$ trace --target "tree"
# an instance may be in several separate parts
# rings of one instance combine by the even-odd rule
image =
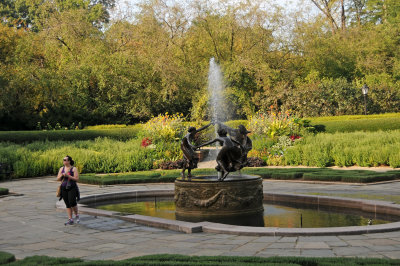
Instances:
[[[96,26],[101,27],[103,23],[109,22],[109,9],[115,6],[115,0],[58,0],[54,1],[46,0],[5,0],[0,3],[0,15],[2,22],[10,26],[27,29],[34,31],[38,31],[42,29],[44,21],[53,15],[52,14],[70,10],[74,10],[85,9],[89,11],[88,16],[89,20]]]
[[[337,22],[335,18],[335,13],[338,6],[337,7],[338,0],[311,0],[314,5],[326,16],[330,25],[331,31],[334,35],[335,34],[339,27]],[[345,19],[343,5],[343,0],[341,0],[343,13],[342,14],[342,23]],[[344,22],[342,25],[343,29],[344,27]]]

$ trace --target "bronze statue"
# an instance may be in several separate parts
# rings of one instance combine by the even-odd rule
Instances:
[[[212,123],[209,124],[205,126],[204,126],[197,130],[195,127],[189,127],[188,132],[183,138],[181,142],[181,147],[183,154],[183,161],[184,159],[183,167],[181,175],[184,180],[185,176],[185,170],[188,169],[188,178],[190,181],[192,176],[191,174],[191,170],[197,168],[198,158],[195,152],[196,148],[192,143],[194,140],[196,134],[201,131],[209,127]]]
[[[239,142],[234,139],[227,137],[227,131],[223,128],[219,128],[218,133],[218,137],[213,140],[200,145],[196,148],[199,148],[217,142],[223,147],[218,153],[216,161],[218,165],[215,169],[219,172],[218,177],[218,181],[223,181],[227,176],[231,172],[237,171],[243,168],[241,158],[242,160],[242,151],[244,148]]]
[[[246,135],[252,132],[247,130],[243,125],[238,125],[238,129],[234,129],[227,126],[222,123],[218,122],[219,127],[225,129],[229,135],[231,139],[236,141],[240,143],[241,144],[242,152],[241,162],[243,167],[247,165],[247,156],[248,152],[252,149],[252,143],[251,139]]]

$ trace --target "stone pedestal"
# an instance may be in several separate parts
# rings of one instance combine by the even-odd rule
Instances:
[[[219,217],[224,218],[257,215],[263,212],[263,192],[262,179],[257,176],[242,175],[238,176],[230,175],[227,179],[221,182],[217,180],[217,176],[207,176],[195,177],[190,181],[179,178],[175,181],[175,195],[176,213],[177,217],[188,218],[202,218],[207,219],[208,217],[215,218]]]

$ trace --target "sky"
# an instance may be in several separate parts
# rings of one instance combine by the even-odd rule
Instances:
[[[319,13],[315,6],[311,5],[311,1],[304,0],[306,1],[298,0],[268,0],[270,1],[265,1],[268,2],[275,3],[281,5],[287,12],[291,12],[299,9],[300,8],[308,8],[310,13],[313,14]],[[117,17],[120,13],[127,14],[128,16],[132,16],[132,14],[138,11],[135,7],[136,4],[142,1],[143,0],[116,0],[116,4],[117,8],[111,13],[113,17]],[[217,0],[213,0],[217,2],[219,1]],[[236,0],[230,0],[233,2]]]

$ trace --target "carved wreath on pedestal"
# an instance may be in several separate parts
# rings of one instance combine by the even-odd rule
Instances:
[[[223,188],[217,191],[216,190],[212,196],[203,197],[211,192],[208,190],[201,191],[188,189],[176,188],[175,193],[175,203],[178,208],[191,209],[238,209],[247,208],[253,206],[258,206],[262,203],[263,199],[263,190],[262,185],[258,185],[255,189],[248,190],[252,191],[251,195],[245,196],[240,196],[229,190]]]

